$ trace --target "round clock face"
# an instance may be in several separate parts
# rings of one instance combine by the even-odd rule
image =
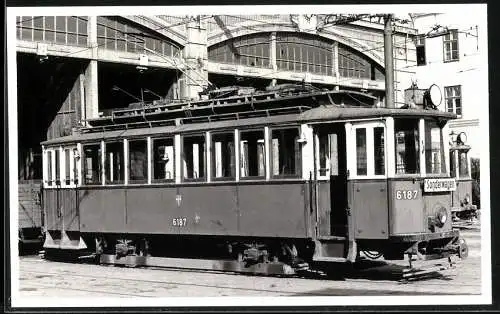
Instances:
[[[429,93],[431,101],[435,106],[439,106],[440,105],[442,100],[442,96],[440,88],[437,85],[433,84],[429,89]]]

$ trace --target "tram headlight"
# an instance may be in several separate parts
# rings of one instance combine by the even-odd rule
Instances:
[[[444,207],[440,207],[436,214],[436,225],[439,227],[443,227],[446,222],[448,218],[447,211]]]

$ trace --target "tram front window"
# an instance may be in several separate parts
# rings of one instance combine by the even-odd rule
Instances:
[[[444,156],[445,156],[444,151],[443,139],[441,129],[435,121],[425,121],[425,154],[426,174],[442,174],[446,173],[446,168]]]
[[[455,176],[456,178],[456,167],[457,169],[455,158],[456,151],[451,151],[450,154],[450,176],[454,178]]]
[[[458,158],[459,170],[459,177],[461,178],[465,178],[469,177],[468,157],[467,155],[468,155],[466,150],[461,150],[457,153],[459,154]]]
[[[396,164],[396,174],[415,174],[419,173],[419,141],[418,120],[414,119],[401,119],[395,121],[395,142]]]

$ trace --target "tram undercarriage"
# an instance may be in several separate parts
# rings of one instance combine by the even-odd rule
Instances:
[[[132,267],[152,267],[216,271],[281,276],[306,276],[323,275],[329,277],[339,277],[349,267],[355,269],[356,263],[365,260],[381,259],[385,263],[395,260],[403,260],[407,256],[408,265],[401,274],[401,279],[412,279],[434,272],[453,268],[456,262],[455,256],[464,259],[468,253],[467,243],[454,232],[449,232],[449,237],[432,239],[432,236],[421,236],[419,241],[410,241],[416,239],[404,238],[395,239],[389,244],[384,241],[381,245],[362,241],[352,244],[340,239],[325,241],[306,239],[272,238],[224,237],[127,234],[80,234],[73,232],[48,232],[43,253],[46,259],[57,260],[61,259],[86,260],[99,264]],[[331,253],[345,256],[324,256],[326,249]],[[430,261],[439,262],[432,265]]]

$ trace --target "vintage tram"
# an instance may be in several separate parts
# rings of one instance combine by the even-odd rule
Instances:
[[[355,91],[324,90],[298,85],[271,89],[261,92],[248,89],[213,91],[207,99],[195,102],[143,104],[113,111],[108,115],[87,121],[91,126],[75,131],[73,135],[43,142],[43,173],[46,238],[44,246],[46,256],[63,252],[74,252],[107,264],[187,267],[262,273],[293,273],[306,268],[323,268],[356,261],[363,251],[389,260],[409,258],[410,266],[413,260],[443,259],[450,262],[452,257],[467,257],[467,247],[457,230],[452,230],[451,211],[451,194],[456,188],[456,178],[450,176],[447,122],[456,115],[436,110],[380,108],[375,97]]]
[[[469,221],[479,218],[479,210],[476,204],[475,205],[473,196],[474,190],[479,188],[477,183],[472,177],[470,158],[467,156],[471,148],[467,143],[467,137],[465,131],[458,134],[454,132],[450,132],[450,176],[456,178],[457,188],[452,194],[452,216],[453,220],[459,222],[464,220]]]

